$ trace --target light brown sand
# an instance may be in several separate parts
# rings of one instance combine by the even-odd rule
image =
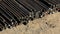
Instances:
[[[22,24],[16,27],[14,27],[10,29],[2,30],[4,31],[0,32],[0,34],[60,34],[60,13],[58,11],[57,13],[49,15],[46,15],[45,17],[33,20],[34,21],[29,21],[29,22],[26,26]]]

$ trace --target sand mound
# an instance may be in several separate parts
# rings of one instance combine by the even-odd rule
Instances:
[[[60,34],[60,13],[58,11],[57,13],[45,16],[45,17],[33,20],[34,21],[29,21],[29,22],[26,26],[22,24],[16,27],[14,27],[10,29],[2,30],[4,31],[0,32],[0,34]]]

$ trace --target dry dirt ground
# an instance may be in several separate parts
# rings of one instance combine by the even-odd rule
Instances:
[[[26,25],[24,25],[22,24],[16,27],[10,28],[12,29],[7,29],[0,32],[0,34],[60,34],[60,13],[58,12],[50,15],[46,15],[45,17],[33,20],[34,21],[28,21],[30,22]]]

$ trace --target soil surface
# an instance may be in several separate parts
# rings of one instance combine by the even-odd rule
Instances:
[[[32,20],[34,21],[28,21],[30,22],[26,25],[21,24],[21,25],[14,27],[13,28],[4,30],[0,32],[0,34],[60,34],[60,12],[58,12],[53,14],[52,14],[44,16],[44,17],[37,19]]]

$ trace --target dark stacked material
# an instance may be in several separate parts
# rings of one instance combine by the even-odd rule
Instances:
[[[32,20],[36,18],[41,18],[41,14],[42,16],[44,12],[47,12],[45,11],[49,9],[49,8],[53,9],[54,4],[55,6],[60,3],[60,1],[58,0],[51,0],[53,1],[49,0],[0,0],[0,30],[2,31],[4,29],[14,27],[22,23],[22,24],[26,25],[30,19],[31,20]]]

